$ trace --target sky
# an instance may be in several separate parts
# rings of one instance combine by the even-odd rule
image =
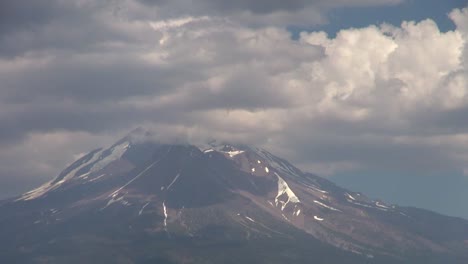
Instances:
[[[74,1],[52,0],[0,2],[0,199],[17,195],[53,178],[72,161],[98,146],[108,146],[139,125],[154,129],[161,138],[181,138],[195,142],[212,138],[258,145],[286,158],[303,169],[328,178],[342,185],[391,202],[431,209],[446,214],[468,218],[468,207],[462,202],[468,199],[468,1],[404,0],[333,0],[249,1],[201,0],[196,3],[188,0],[80,0]]]

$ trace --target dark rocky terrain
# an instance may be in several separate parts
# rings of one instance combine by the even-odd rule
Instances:
[[[72,164],[52,181],[22,196],[0,202],[0,263],[320,263],[468,263],[468,220],[450,217],[424,210],[388,204],[342,188],[321,177],[301,171],[285,160],[259,148],[215,143],[205,146],[159,144],[141,139],[142,131],[136,131],[107,149],[94,150]]]

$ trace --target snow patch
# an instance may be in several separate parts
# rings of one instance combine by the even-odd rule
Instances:
[[[139,214],[139,215],[143,215],[142,214],[144,210],[150,203],[149,201],[148,203],[147,203],[140,209]]]
[[[88,181],[90,182],[94,182],[107,175],[105,174],[101,174],[103,175],[100,175],[97,177],[90,180]]]
[[[256,221],[251,218],[247,216],[244,217],[250,221],[256,223],[254,222]]]
[[[37,198],[43,195],[50,190],[54,189],[59,186],[57,184],[53,185],[52,186],[52,182],[49,182],[35,189],[24,194],[19,198],[14,201],[23,201],[32,200]]]
[[[323,221],[324,219],[325,218],[321,218],[317,216],[314,216],[314,219],[318,221]]]
[[[365,204],[357,202],[351,201],[353,200],[349,200],[347,201],[352,203],[352,204],[364,207],[371,208],[375,208],[375,207]]]
[[[165,216],[164,221],[164,226],[167,227],[167,217],[168,219],[167,209],[165,205],[165,202],[163,202],[163,208],[164,218]]]
[[[254,172],[255,172],[255,168],[251,168],[251,171]]]
[[[346,193],[346,196],[351,199],[353,200],[357,200],[355,198],[348,193]]]
[[[314,199],[314,203],[315,203],[325,208],[329,209],[333,211],[340,211],[340,210],[333,207],[327,205],[319,201],[315,200]]]
[[[84,174],[79,176],[78,178],[81,179],[88,179],[90,172],[88,172]]]
[[[120,158],[130,146],[128,142],[124,142],[121,144],[113,147],[110,154],[104,158],[102,156],[105,150],[98,151],[86,162],[82,162],[79,166],[72,170],[59,181],[53,184],[51,184],[55,181],[51,181],[31,191],[24,194],[19,198],[14,201],[22,201],[32,200],[38,198],[42,196],[46,193],[57,188],[65,182],[74,177],[77,176],[82,179],[87,179],[90,173],[97,171],[108,165],[111,162]],[[81,175],[75,175],[78,171],[94,162],[94,164],[88,172]]]
[[[121,144],[113,147],[110,149],[111,153],[105,157],[103,158],[100,154],[100,160],[93,165],[89,171],[90,173],[98,171],[102,169],[112,162],[116,160],[120,159],[130,146],[129,142],[126,141]]]
[[[374,207],[377,209],[383,211],[387,211],[389,210],[381,207]]]
[[[96,162],[101,156],[104,151],[104,149],[93,154],[93,156],[86,162],[84,162],[76,168],[71,171],[66,175],[65,175],[61,181],[65,181],[76,176],[76,173],[84,167],[87,166],[92,163]],[[92,171],[88,171],[90,172],[83,174],[86,175],[87,175]],[[83,176],[84,175],[79,175],[79,176]]]
[[[308,187],[308,188],[321,193],[327,194],[328,192],[324,190],[322,190],[314,186],[308,185],[305,186]]]
[[[176,182],[180,175],[180,173],[178,173],[172,181],[167,188],[168,191],[172,185]]]
[[[121,204],[122,204],[126,206],[131,206],[131,203],[127,202],[129,201],[123,200],[122,199]]]
[[[265,172],[268,173],[269,173],[269,168],[267,167],[265,167]]]
[[[224,153],[226,153],[230,156],[228,157],[232,157],[231,158],[238,155],[242,153],[244,153],[244,151],[242,150],[236,150],[234,151],[229,151]]]
[[[270,166],[271,167],[289,176],[298,177],[297,169],[295,168],[283,161],[279,158],[273,155],[267,151],[259,148],[255,148],[254,151],[262,158],[267,161]],[[259,159],[257,163],[260,163]]]
[[[154,162],[145,169],[132,179],[112,193],[109,197],[113,197],[117,195],[120,191],[129,185],[140,177],[155,165],[161,160],[161,159]]]
[[[385,204],[381,204],[381,203],[377,201],[375,204],[376,204],[376,206],[386,209],[391,209],[389,207],[384,205]]]
[[[103,151],[98,151],[98,152],[93,154],[93,155],[89,161],[83,163],[63,177],[63,179],[53,184],[54,180],[51,181],[35,189],[24,194],[19,198],[14,201],[22,201],[20,200],[26,201],[35,199],[40,197],[49,191],[55,189],[69,179],[74,177],[77,171],[78,171],[89,164],[90,164],[96,161],[99,157],[102,152]]]
[[[284,181],[276,172],[275,174],[278,178],[278,192],[276,197],[275,198],[275,203],[277,207],[280,202],[282,204],[281,209],[282,211],[286,207],[289,202],[296,203],[300,203],[299,199],[295,194],[289,187],[286,181]],[[280,201],[279,198],[281,195],[286,194],[288,198],[286,202]]]
[[[115,203],[123,200],[124,198],[124,196],[118,197],[120,198],[115,198],[115,196],[111,198],[108,202],[105,207],[101,208],[101,210],[103,210],[110,206],[111,205]]]

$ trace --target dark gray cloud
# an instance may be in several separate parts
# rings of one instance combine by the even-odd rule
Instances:
[[[0,57],[12,57],[20,55],[31,50],[46,49],[76,49],[88,42],[93,42],[103,34],[101,38],[109,38],[107,31],[99,30],[103,25],[96,23],[94,16],[95,10],[99,8],[98,2],[79,5],[78,3],[64,1],[50,0],[26,1],[21,0],[17,1],[3,1],[0,4]]]
[[[66,8],[62,7],[54,0],[41,0],[33,1],[19,0],[17,1],[3,1],[0,5],[0,30],[3,32],[10,32],[29,28],[38,27],[59,17],[66,12]]]
[[[398,0],[383,0],[379,1],[367,0],[354,0],[350,1],[334,0],[293,0],[289,1],[273,0],[268,0],[250,1],[246,0],[234,1],[210,0],[197,1],[197,5],[192,5],[187,1],[179,1],[185,4],[178,4],[193,8],[191,10],[204,10],[209,13],[212,12],[226,14],[238,12],[247,11],[257,14],[270,14],[276,12],[293,12],[310,7],[321,8],[335,6],[342,6],[377,5],[384,5],[397,4],[403,2]],[[160,0],[138,0],[142,3],[151,6],[161,6],[170,5],[172,1]]]
[[[178,79],[182,77],[190,80],[195,74],[182,68],[176,70],[152,65],[148,65],[143,62],[134,60],[127,54],[122,54],[121,58],[110,58],[98,55],[94,60],[84,61],[80,58],[66,57],[56,59],[48,65],[38,68],[34,68],[8,75],[1,78],[5,87],[0,93],[4,102],[17,103],[26,103],[32,99],[36,101],[41,98],[61,101],[68,98],[77,103],[86,104],[94,102],[100,102],[113,101],[130,96],[135,96],[153,94],[163,94],[182,81]]]
[[[225,12],[242,11],[247,10],[257,14],[266,14],[279,11],[296,11],[305,8],[308,4],[312,5],[320,1],[294,0],[286,2],[280,0],[264,1],[247,1],[249,0],[234,1],[204,0],[205,5],[210,6],[214,9],[218,11]]]
[[[224,17],[235,22],[252,26],[263,26],[267,25],[272,26],[296,25],[307,26],[326,23],[327,19],[326,13],[330,10],[339,7],[374,6],[385,6],[401,4],[405,0],[317,0],[295,0],[289,1],[269,0],[249,1],[245,0],[237,1],[209,0],[205,0],[197,1],[195,5],[192,1],[182,0],[164,1],[166,0],[137,0],[142,4],[150,8],[154,8],[159,15],[166,18],[173,18],[181,15],[190,16],[213,16]]]

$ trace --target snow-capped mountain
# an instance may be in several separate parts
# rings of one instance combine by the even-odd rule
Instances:
[[[202,147],[186,144],[161,144],[134,138],[132,133],[109,148],[93,150],[69,166],[53,180],[21,196],[0,203],[0,263],[223,263],[369,263],[468,263],[468,221],[445,216],[419,209],[392,205],[340,187],[320,177],[302,171],[266,150],[255,147],[213,143]]]

